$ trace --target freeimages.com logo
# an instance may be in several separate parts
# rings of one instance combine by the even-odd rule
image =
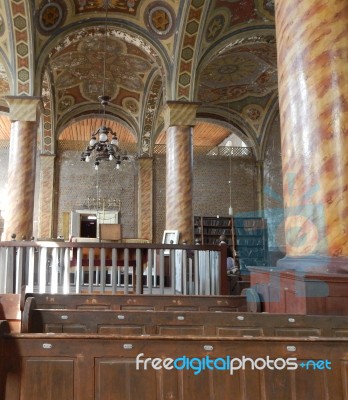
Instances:
[[[298,359],[294,357],[286,358],[278,358],[274,359],[268,356],[255,359],[243,356],[241,358],[228,356],[213,359],[208,355],[204,357],[194,357],[192,358],[185,356],[174,358],[145,358],[143,353],[139,353],[136,358],[136,369],[140,371],[141,365],[145,371],[149,368],[159,370],[163,368],[167,370],[192,370],[196,376],[205,370],[212,370],[229,371],[230,375],[234,375],[235,371],[248,369],[255,370],[262,370],[266,369],[273,370],[295,370],[299,368],[315,370],[331,369],[331,362],[327,360],[309,360],[305,362],[298,363]]]

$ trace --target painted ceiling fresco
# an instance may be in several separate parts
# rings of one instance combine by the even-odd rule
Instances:
[[[162,138],[160,109],[165,100],[199,101],[200,132],[204,132],[204,118],[210,124],[225,124],[234,118],[245,121],[245,125],[258,140],[262,140],[262,122],[277,100],[277,74],[273,0],[37,0],[8,0],[8,6],[0,5],[0,95],[8,94],[11,89],[14,94],[43,95],[44,99],[46,151],[53,151],[53,144],[58,136],[70,138],[66,130],[77,121],[100,116],[100,103],[97,97],[105,93],[111,97],[107,110],[108,116],[129,131],[139,146],[139,152],[149,156],[158,136]],[[209,144],[209,135],[202,133],[202,140],[195,136],[195,144]],[[7,30],[3,22],[7,14],[12,16],[13,28]],[[32,27],[34,49],[31,55],[28,27]],[[11,52],[15,54],[16,63],[11,66]]]

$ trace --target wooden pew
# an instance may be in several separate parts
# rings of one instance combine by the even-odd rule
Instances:
[[[173,295],[118,295],[100,294],[96,295],[86,294],[56,294],[52,295],[48,294],[27,293],[22,297],[21,308],[23,311],[25,300],[29,297],[34,297],[36,302],[36,308],[73,309],[89,309],[100,310],[104,309],[119,310],[151,310],[156,311],[175,310],[179,311],[183,310],[192,311],[247,311],[247,305],[246,296],[242,295],[238,296],[195,296]]]
[[[103,310],[69,309],[65,310],[45,309],[36,309],[35,298],[28,298],[23,313],[22,333],[34,332],[59,333],[87,333],[147,335],[151,334],[179,336],[184,335],[238,337],[247,336],[320,337],[348,337],[348,318],[340,316],[318,316],[228,312],[198,311],[155,311]]]
[[[156,336],[84,335],[11,334],[3,337],[5,343],[2,363],[7,373],[3,400],[93,400],[98,399],[127,400],[138,400],[171,399],[192,400],[212,399],[255,400],[267,399],[300,400],[311,398],[318,400],[331,399],[347,399],[348,355],[348,338],[285,338],[273,337],[263,338],[184,337]],[[164,359],[168,368],[175,363],[167,359],[175,360],[177,367],[189,366],[181,370],[164,368]],[[198,363],[209,362],[210,366],[199,372]],[[146,358],[152,358],[147,362],[145,370],[144,363]],[[232,361],[233,370],[229,370]],[[228,370],[221,370],[225,365]]]

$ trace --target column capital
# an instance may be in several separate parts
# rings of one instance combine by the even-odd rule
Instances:
[[[6,96],[5,99],[8,104],[10,108],[10,117],[11,121],[28,121],[37,122],[37,112],[38,106],[41,101],[41,97],[27,96]]]
[[[143,162],[150,162],[150,161],[152,162],[154,158],[151,156],[140,156],[136,158],[138,159],[136,160]],[[149,161],[144,161],[144,160],[148,160]]]
[[[49,158],[50,157],[55,158],[56,156],[56,154],[50,153],[40,153],[40,158],[45,158],[45,157]]]
[[[201,103],[197,102],[173,101],[167,101],[163,108],[162,113],[164,120],[164,127],[166,131],[170,126],[194,126],[196,123],[196,116],[197,110]]]

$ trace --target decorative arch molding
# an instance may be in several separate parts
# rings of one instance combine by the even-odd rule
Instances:
[[[27,95],[32,96],[34,92],[34,67],[34,52],[30,50],[33,48],[32,37],[32,23],[30,3],[26,0],[10,0],[9,12],[11,16],[12,26],[11,38],[12,46],[12,51],[14,55],[13,66],[13,70],[16,71],[16,76],[14,80],[13,91],[13,95]]]
[[[144,101],[144,105],[143,110],[141,128],[141,137],[139,141],[139,145],[138,152],[141,157],[148,157],[152,156],[153,148],[154,144],[153,133],[154,132],[159,113],[161,100],[163,99],[163,83],[161,75],[155,75],[151,77],[151,81],[148,86],[147,97]]]
[[[248,44],[271,43],[275,43],[275,26],[261,24],[258,26],[253,25],[253,26],[249,28],[236,29],[230,32],[217,41],[213,42],[211,46],[207,47],[201,55],[199,63],[197,65],[198,74],[213,58],[233,48]]]
[[[267,145],[269,137],[271,133],[271,127],[273,123],[275,118],[279,115],[279,109],[278,96],[276,96],[272,99],[272,103],[268,109],[267,118],[264,120],[262,128],[262,132],[264,132],[260,145],[260,160],[264,160],[266,149],[267,151]]]
[[[208,9],[209,3],[203,0],[191,0],[187,15],[182,31],[184,32],[181,43],[181,46],[178,46],[179,50],[176,55],[176,59],[180,60],[177,71],[173,74],[174,78],[173,80],[175,87],[173,87],[173,99],[181,101],[193,101],[194,95],[194,87],[193,83],[195,78],[197,62],[197,54],[199,46],[197,42],[200,33],[203,29],[203,24],[201,22]]]

